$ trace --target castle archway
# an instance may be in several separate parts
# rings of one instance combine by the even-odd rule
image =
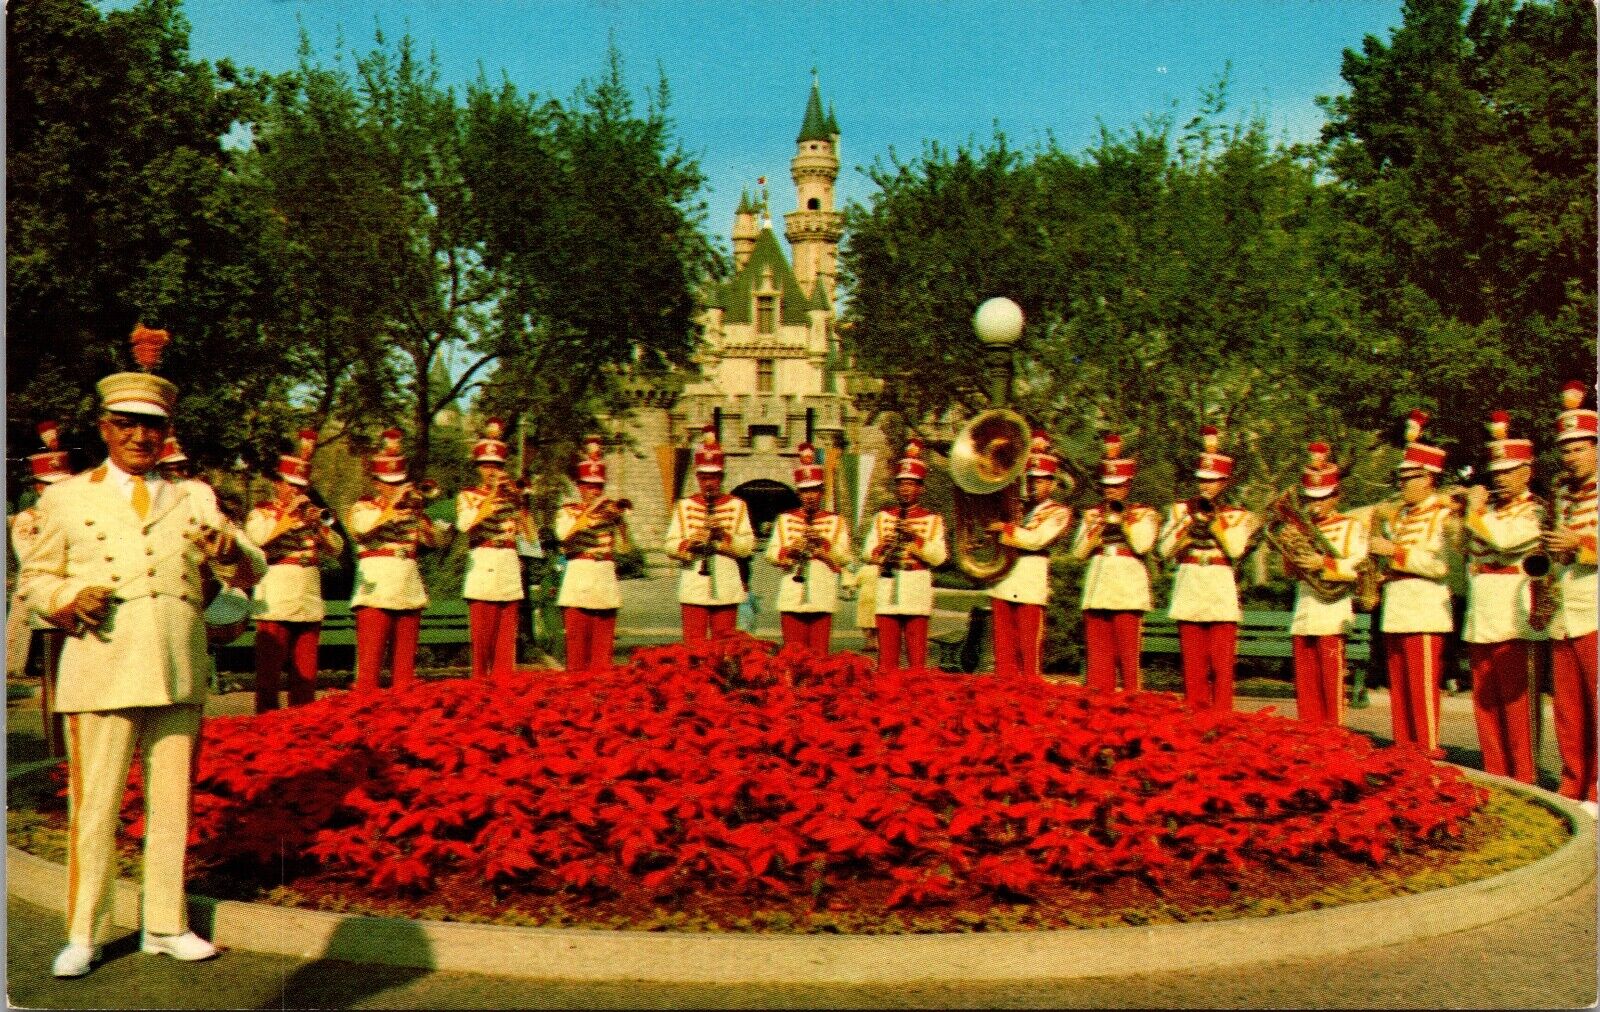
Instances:
[[[792,487],[784,483],[766,478],[757,478],[740,484],[731,490],[730,494],[739,497],[746,503],[750,516],[751,523],[759,541],[764,542],[771,532],[773,522],[782,512],[800,507],[799,497]]]

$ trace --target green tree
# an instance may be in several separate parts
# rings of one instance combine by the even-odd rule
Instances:
[[[255,79],[223,61],[214,66],[188,56],[187,28],[176,0],[143,0],[126,9],[102,12],[83,0],[39,0],[7,11],[8,358],[8,434],[13,446],[33,446],[32,423],[44,416],[68,421],[70,440],[97,454],[99,445],[87,429],[95,410],[93,382],[106,373],[131,366],[125,341],[136,322],[167,328],[174,335],[162,371],[183,390],[177,428],[191,454],[207,464],[232,459],[279,401],[282,350],[259,327],[275,295],[261,209],[237,181],[234,149],[223,142],[235,124],[249,120],[261,94]]]

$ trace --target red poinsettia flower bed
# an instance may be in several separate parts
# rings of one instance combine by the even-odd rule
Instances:
[[[526,673],[490,685],[454,679],[363,700],[346,694],[266,716],[208,720],[200,755],[192,828],[195,862],[279,868],[299,858],[364,890],[403,895],[447,879],[485,882],[498,895],[604,896],[625,889],[651,896],[821,896],[846,883],[875,882],[878,903],[915,907],[977,892],[1013,900],[1052,884],[1095,885],[1133,876],[1147,882],[1313,866],[1323,859],[1372,863],[1456,836],[1485,795],[1456,772],[1337,728],[1306,725],[1267,714],[1194,713],[1162,693],[1094,696],[1075,686],[919,671],[885,677],[860,656],[777,652],[741,637],[713,645],[639,650],[628,666],[609,673]],[[135,834],[141,801],[131,796],[126,813]]]

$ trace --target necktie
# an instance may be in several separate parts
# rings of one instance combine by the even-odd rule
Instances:
[[[133,484],[132,505],[141,520],[146,519],[150,508],[150,494],[144,478],[136,475],[132,477]]]

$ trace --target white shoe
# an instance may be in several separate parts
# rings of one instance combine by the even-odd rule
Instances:
[[[146,932],[142,938],[141,951],[147,953],[166,954],[180,961],[200,961],[216,956],[219,952],[214,945],[190,931],[179,935],[157,935]]]
[[[54,960],[52,972],[56,978],[75,978],[88,974],[93,964],[100,957],[98,948],[90,945],[78,943],[69,943],[60,952]]]
[[[1600,806],[1594,801],[1583,801],[1578,804],[1592,819],[1600,819]]]

